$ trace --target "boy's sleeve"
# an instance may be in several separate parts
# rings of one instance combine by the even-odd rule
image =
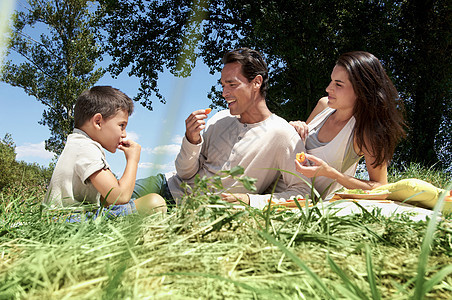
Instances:
[[[103,151],[94,145],[88,145],[84,147],[83,152],[78,155],[77,160],[75,164],[75,173],[78,175],[82,182],[86,183],[90,176],[94,173],[100,170],[105,169],[109,169],[109,166],[103,153]]]

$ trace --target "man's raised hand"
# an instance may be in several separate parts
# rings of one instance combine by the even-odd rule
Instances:
[[[189,115],[185,122],[186,124],[186,132],[185,134],[188,141],[192,144],[198,144],[202,141],[200,132],[205,128],[205,119],[207,118],[207,114],[205,109],[195,111]]]

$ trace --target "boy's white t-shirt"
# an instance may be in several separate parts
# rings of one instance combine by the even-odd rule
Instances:
[[[92,139],[83,131],[79,129],[74,129],[72,134],[68,136],[65,147],[58,160],[53,173],[44,202],[52,208],[71,207],[76,207],[85,204],[93,204],[100,207],[100,194],[90,182],[89,177],[94,173],[102,169],[109,169],[104,150],[100,144]]]

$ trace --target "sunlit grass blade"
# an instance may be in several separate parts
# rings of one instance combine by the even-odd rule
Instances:
[[[270,224],[270,214],[272,207],[272,201],[273,197],[277,184],[279,180],[279,176],[272,187],[271,195],[270,199],[268,201],[268,205],[266,206],[265,213],[265,231],[268,232]]]
[[[425,289],[428,285],[425,278],[426,272],[426,268],[431,249],[431,247],[434,237],[439,215],[440,209],[442,208],[446,192],[444,192],[439,198],[434,208],[434,210],[430,220],[429,220],[422,244],[421,248],[421,252],[419,258],[417,270],[417,276],[415,284],[415,288],[414,292],[413,299],[417,300],[421,300],[427,292]],[[447,190],[451,190],[452,186],[452,182],[447,186]]]
[[[322,291],[328,296],[328,298],[334,299],[335,298],[320,277],[307,267],[300,259],[300,258],[271,236],[265,232],[260,232],[258,233],[268,241],[276,246],[299,267],[307,273],[313,280],[317,287]]]
[[[238,219],[243,215],[245,214],[245,211],[237,211],[231,215],[221,219],[220,221],[214,224],[213,224],[211,229],[202,234],[202,236],[205,236],[211,233],[216,231],[220,231],[224,226],[229,224],[233,221]]]
[[[220,276],[207,273],[185,272],[176,272],[172,273],[160,273],[152,275],[154,276],[186,276],[201,277],[213,279],[226,282],[231,283],[241,288],[252,292],[256,294],[257,295],[268,295],[275,296],[277,293],[267,289],[259,289],[245,283],[237,281],[227,278]]]
[[[373,270],[372,257],[372,253],[369,245],[367,243],[365,247],[366,253],[366,266],[368,278],[368,280],[373,300],[377,300],[381,299],[380,293],[378,289],[374,271]]]
[[[120,286],[124,273],[127,268],[127,266],[125,262],[123,262],[120,266],[113,271],[110,267],[111,266],[107,265],[108,280],[105,287],[104,288],[104,294],[103,298],[106,299],[112,299],[118,297],[118,287]]]
[[[423,289],[424,293],[429,293],[434,287],[436,285],[442,281],[445,277],[452,273],[452,265],[449,265],[440,270],[436,273],[428,280],[424,282],[424,284]]]
[[[345,284],[345,286],[348,290],[350,293],[345,296],[349,297],[353,295],[358,299],[369,299],[363,291],[356,285],[350,281],[350,280],[343,270],[332,260],[330,256],[327,257],[327,258],[329,265],[334,272],[340,277]]]
[[[343,295],[345,297],[342,299],[353,300],[357,300],[370,299],[368,298],[363,298],[358,296],[351,290],[350,290],[346,287],[340,284],[336,284],[335,287],[335,288],[338,292],[339,293]]]

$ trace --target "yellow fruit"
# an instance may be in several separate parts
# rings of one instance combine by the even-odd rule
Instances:
[[[305,157],[305,153],[303,152],[299,153],[297,153],[296,156],[296,160],[300,163],[304,162],[306,158]]]

